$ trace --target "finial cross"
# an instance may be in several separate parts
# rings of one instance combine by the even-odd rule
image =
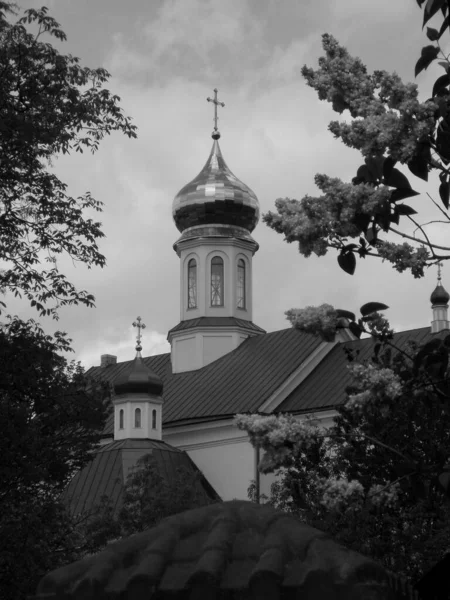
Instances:
[[[441,272],[442,262],[438,262],[437,264],[438,270],[438,280],[440,283],[441,279]]]
[[[142,318],[139,315],[136,320],[132,325],[138,329],[138,334],[136,339],[137,341],[136,349],[138,352],[142,350],[141,341],[142,336],[141,334],[141,330],[145,329],[146,327],[145,323],[141,323]]]
[[[217,123],[218,119],[217,112],[217,108],[219,105],[223,107],[226,105],[222,102],[218,101],[217,96],[218,91],[216,87],[214,90],[214,98],[212,98],[208,97],[206,101],[211,102],[214,104],[214,123],[215,121],[214,131],[217,132],[218,130]]]

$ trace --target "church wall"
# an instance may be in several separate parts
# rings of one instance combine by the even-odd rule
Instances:
[[[187,452],[191,458],[223,500],[241,499],[246,501],[248,487],[255,474],[255,451],[248,440],[248,436],[233,425],[231,420],[224,422],[203,424],[194,426],[180,427],[173,431],[167,429],[163,431],[163,440],[172,445]]]
[[[163,429],[163,441],[187,452],[191,458],[223,500],[239,499],[244,500],[248,499],[247,491],[251,481],[255,479],[256,471],[255,450],[248,440],[248,436],[234,425],[233,420],[229,420]],[[276,477],[272,472],[266,475],[260,473],[260,494],[270,495],[270,488]],[[327,429],[332,424],[335,411],[325,411],[316,415],[320,427]],[[305,415],[298,415],[297,419],[303,419]]]

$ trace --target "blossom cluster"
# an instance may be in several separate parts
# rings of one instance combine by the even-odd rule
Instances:
[[[424,276],[424,269],[430,256],[428,250],[423,246],[416,248],[405,242],[401,244],[396,244],[384,241],[377,244],[378,253],[382,258],[391,262],[396,270],[402,272],[409,268],[416,279]]]
[[[291,309],[285,312],[287,318],[293,326],[307,333],[317,334],[321,335],[326,339],[330,339],[335,335],[339,320],[336,310],[330,304],[323,304],[317,307],[309,306],[302,309]]]
[[[407,162],[415,155],[418,143],[425,141],[433,132],[436,125],[434,116],[437,106],[433,101],[419,102],[417,86],[410,83],[404,84],[396,73],[390,74],[384,71],[375,71],[371,76],[360,59],[351,57],[346,49],[339,44],[335,38],[326,34],[323,38],[323,47],[327,56],[319,58],[319,70],[303,67],[302,73],[308,84],[316,90],[320,99],[331,102],[334,110],[340,113],[348,109],[353,120],[350,124],[334,121],[329,125],[330,131],[347,145],[360,151],[365,156],[381,155],[387,152],[395,159],[403,163]]]
[[[361,483],[355,479],[349,480],[344,476],[339,477],[321,478],[312,476],[311,480],[320,498],[319,503],[329,511],[335,511],[341,513],[360,510],[365,502],[376,508],[393,507],[398,503],[400,489],[398,482],[389,486],[378,484],[374,484],[366,491]]]
[[[373,215],[377,208],[383,206],[389,200],[392,190],[386,186],[375,187],[367,183],[352,184],[344,182],[338,178],[332,178],[322,174],[316,174],[315,179],[316,184],[323,193],[320,197],[305,196],[299,201],[287,198],[278,198],[275,203],[278,214],[269,212],[263,216],[263,220],[276,231],[284,234],[287,242],[299,241],[299,252],[308,258],[312,252],[319,256],[325,255],[331,242],[336,238],[358,238],[361,234],[361,229],[357,222],[358,217],[362,214]]]
[[[403,388],[401,380],[397,374],[390,368],[381,368],[371,363],[365,365],[358,363],[353,363],[347,366],[354,379],[354,386],[357,392],[349,396],[346,406],[359,411],[370,401],[387,398],[394,399],[400,396],[403,392]]]
[[[306,449],[315,441],[317,434],[317,427],[311,418],[301,421],[290,415],[254,415],[236,414],[235,423],[239,429],[247,431],[252,445],[263,449],[265,453],[260,463],[259,468],[261,472],[266,473],[272,472],[286,465],[289,457],[299,452],[302,447]]]
[[[322,478],[316,480],[316,489],[319,493],[321,497],[320,504],[329,510],[340,512],[345,512],[349,510],[356,510],[361,508],[364,498],[364,489],[360,481],[354,480],[349,481],[346,477],[337,478],[333,477],[328,479]]]

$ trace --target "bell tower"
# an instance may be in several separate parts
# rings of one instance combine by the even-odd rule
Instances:
[[[169,331],[168,338],[171,345],[172,369],[174,373],[199,369],[234,349],[247,337],[266,332],[252,322],[252,259],[259,247],[251,235],[259,219],[259,203],[255,193],[232,173],[225,162],[219,145],[220,133],[217,127],[217,108],[226,106],[217,99],[217,88],[213,98],[206,99],[214,105],[214,116],[213,145],[207,162],[196,178],[182,188],[173,201],[173,217],[181,236],[173,246],[180,259],[180,323]]]

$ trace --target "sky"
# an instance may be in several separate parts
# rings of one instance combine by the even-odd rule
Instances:
[[[216,86],[226,107],[219,112],[220,146],[230,170],[258,195],[262,214],[274,209],[277,197],[302,198],[305,194],[318,195],[313,176],[320,172],[349,182],[362,162],[360,154],[334,139],[326,127],[337,115],[306,84],[299,71],[304,64],[315,67],[322,53],[321,35],[328,32],[372,69],[395,71],[406,81],[414,81],[414,66],[427,39],[421,29],[422,13],[413,0],[138,0],[47,0],[48,9],[69,37],[60,50],[78,56],[85,66],[105,68],[112,74],[107,87],[121,98],[121,105],[138,128],[138,140],[131,140],[118,133],[105,140],[97,154],[74,154],[57,159],[53,166],[73,197],[88,191],[105,205],[100,218],[106,238],[100,241],[100,250],[107,258],[107,267],[89,270],[66,259],[60,262],[61,269],[79,288],[86,289],[96,297],[96,308],[72,307],[61,310],[59,322],[38,317],[24,302],[8,299],[9,312],[38,319],[49,333],[62,329],[72,338],[73,356],[87,367],[99,364],[101,354],[115,354],[119,361],[133,358],[136,332],[131,325],[139,314],[146,325],[143,340],[144,356],[170,351],[166,332],[180,321],[179,260],[172,246],[180,235],[172,220],[172,200],[179,190],[200,172],[212,146],[213,109],[206,99]],[[410,273],[397,274],[390,265],[374,259],[359,261],[353,277],[339,269],[334,250],[325,257],[302,258],[295,243],[290,244],[260,221],[252,236],[261,245],[253,260],[253,322],[270,332],[288,327],[285,310],[324,303],[356,312],[367,301],[381,301],[390,307],[386,314],[397,331],[429,325],[432,317],[429,297],[436,284],[436,268],[430,269],[422,280],[415,280]],[[424,100],[439,71],[431,68],[417,79]],[[427,186],[411,175],[412,186],[438,199],[438,183],[433,181]],[[441,244],[446,240],[446,226],[438,224],[427,228]],[[422,209],[430,204],[424,193],[409,203]],[[21,0],[21,8],[40,7],[43,1]],[[450,268],[443,267],[443,282],[450,291]]]

